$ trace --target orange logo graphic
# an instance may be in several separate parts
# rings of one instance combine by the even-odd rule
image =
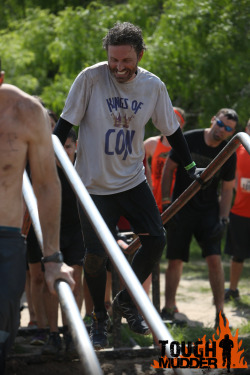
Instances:
[[[216,330],[216,334],[213,335],[211,340],[206,341],[206,335],[202,338],[193,343],[191,342],[184,342],[172,341],[170,344],[170,348],[171,358],[167,358],[165,354],[165,347],[168,342],[163,340],[158,341],[162,346],[162,352],[159,361],[154,360],[153,368],[222,368],[227,368],[229,373],[231,369],[248,368],[247,362],[244,359],[243,355],[244,349],[241,348],[242,344],[242,340],[238,343],[238,328],[236,331],[235,336],[233,336],[230,329],[228,320],[226,318],[226,326],[224,326],[223,318],[220,313],[219,326]]]

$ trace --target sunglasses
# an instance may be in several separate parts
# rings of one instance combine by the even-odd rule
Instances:
[[[216,120],[216,124],[221,128],[222,128],[224,127],[227,132],[232,132],[234,129],[231,127],[224,124],[221,120],[217,119]]]

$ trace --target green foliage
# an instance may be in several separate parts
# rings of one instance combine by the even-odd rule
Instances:
[[[53,72],[54,67],[51,62],[48,49],[48,46],[54,38],[53,21],[54,16],[50,14],[48,10],[42,10],[38,9],[27,10],[27,16],[24,20],[11,22],[8,30],[3,30],[1,33],[0,48],[3,67],[6,71],[6,81],[15,85],[32,94],[39,94]]]
[[[209,125],[210,118],[222,107],[231,107],[238,111],[245,123],[249,115],[246,103],[249,98],[250,91],[249,72],[249,55],[247,47],[249,43],[249,28],[247,17],[250,3],[246,0],[238,1],[224,0],[220,1],[208,0],[202,2],[197,0],[189,1],[176,0],[164,2],[164,9],[155,32],[152,36],[146,67],[152,66],[158,60],[158,67],[154,66],[154,72],[163,78],[169,90],[171,98],[175,104],[184,107],[188,112],[195,113],[201,127]],[[197,123],[189,123],[190,127],[197,126]]]
[[[129,21],[143,28],[145,41],[148,48],[141,62],[141,66],[153,72],[165,82],[174,105],[183,107],[188,113],[186,129],[196,127],[207,127],[211,118],[221,107],[232,107],[239,113],[241,121],[244,125],[249,117],[250,80],[249,47],[249,20],[250,4],[248,0],[141,0],[101,1],[59,0],[52,2],[45,0],[0,0],[2,15],[0,22],[0,45],[2,64],[6,72],[6,82],[12,83],[32,94],[40,95],[47,105],[57,113],[61,112],[69,89],[76,75],[86,67],[106,59],[106,53],[102,48],[102,40],[108,29],[118,21]],[[146,130],[146,137],[159,132],[149,123]]]

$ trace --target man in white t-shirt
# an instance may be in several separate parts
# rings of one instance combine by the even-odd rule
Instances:
[[[76,169],[102,216],[113,234],[120,216],[126,217],[139,237],[142,245],[135,254],[131,266],[142,284],[151,273],[155,263],[159,261],[165,244],[165,233],[159,211],[145,177],[143,164],[144,152],[143,144],[145,127],[150,118],[158,130],[167,137],[170,144],[180,156],[189,175],[196,179],[197,175],[196,169],[178,123],[165,85],[157,76],[138,66],[145,49],[141,29],[127,22],[115,24],[103,39],[103,46],[107,52],[108,61],[99,63],[85,69],[77,76],[70,90],[63,110],[54,132],[63,144],[72,125],[79,126],[78,143],[78,150],[76,162]],[[86,249],[84,269],[86,279],[94,304],[93,320],[90,337],[95,348],[100,349],[107,345],[107,331],[109,319],[104,304],[106,277],[106,262],[107,256],[103,247],[82,209],[80,207],[80,214]],[[126,318],[131,329],[136,333],[149,334],[149,328],[130,297],[128,292],[125,288],[114,299],[113,308]]]

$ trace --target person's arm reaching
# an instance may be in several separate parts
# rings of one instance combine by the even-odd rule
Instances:
[[[59,139],[63,145],[65,144],[68,134],[70,130],[73,126],[74,125],[70,123],[61,117],[60,117],[57,123],[53,132]]]
[[[31,171],[33,187],[37,199],[39,216],[43,237],[43,253],[45,257],[49,256],[60,251],[59,243],[60,229],[61,197],[61,188],[59,179],[57,173],[48,116],[46,111],[34,105],[26,115],[29,119],[28,126],[31,127],[28,151],[28,159]],[[57,263],[52,261],[45,264],[45,277],[49,290],[55,294],[54,283],[56,279],[65,279],[73,289],[74,286],[73,273],[73,269],[62,262]]]
[[[162,172],[161,184],[162,196],[162,206],[165,207],[169,204],[171,203],[171,197],[170,199],[171,193],[171,189],[174,171],[178,166],[178,164],[168,157],[164,165]]]
[[[229,221],[229,215],[231,207],[233,196],[233,190],[235,182],[235,180],[228,181],[222,180],[221,189],[220,206],[219,216],[217,225],[215,226],[209,238],[214,240],[215,241],[221,240],[223,236],[225,233],[227,225]]]
[[[192,159],[187,142],[180,128],[180,126],[171,136],[167,136],[167,139],[173,149],[178,155],[183,164],[184,167],[188,174],[191,179],[195,180],[199,180],[200,176],[200,170],[197,170],[195,162]]]
[[[220,218],[228,219],[232,203],[233,197],[233,192],[235,185],[235,180],[228,181],[224,181],[224,179],[221,184],[221,188],[220,207]]]

